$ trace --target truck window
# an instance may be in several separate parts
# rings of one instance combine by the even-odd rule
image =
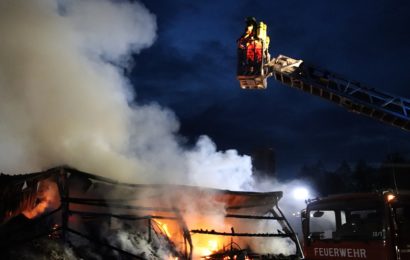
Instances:
[[[310,237],[313,239],[320,239],[318,240],[327,239],[332,239],[332,235],[335,230],[336,232],[336,212],[332,210],[316,210],[310,212],[310,226],[309,224]]]
[[[376,204],[372,205],[369,202],[367,205],[351,203],[346,207],[339,207],[342,205],[327,205],[323,207],[317,206],[309,211],[309,222],[307,236],[308,237],[313,240],[362,240],[366,241],[375,240],[380,240],[385,239],[386,235],[385,221],[383,215],[383,208],[379,205]]]
[[[341,210],[341,221],[334,235],[336,239],[350,239],[371,240],[384,239],[385,233],[383,227],[383,217],[380,210],[372,209],[361,209],[359,210]]]

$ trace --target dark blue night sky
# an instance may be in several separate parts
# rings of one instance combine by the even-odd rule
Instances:
[[[128,73],[137,93],[136,101],[143,103],[156,102],[174,111],[180,121],[181,127],[180,133],[190,144],[203,134],[210,136],[221,150],[236,149],[243,154],[249,154],[256,148],[271,148],[275,149],[278,174],[282,179],[297,172],[303,165],[321,161],[330,169],[344,160],[353,163],[363,159],[372,164],[380,163],[388,153],[397,152],[410,156],[410,133],[363,116],[351,113],[325,100],[285,86],[273,79],[269,80],[268,89],[261,91],[241,90],[236,79],[236,41],[244,29],[244,19],[250,15],[267,23],[271,39],[270,52],[273,57],[281,54],[303,60],[380,90],[405,97],[410,98],[410,25],[410,1],[375,0],[343,1],[212,1],[205,0],[197,1],[151,1],[142,1],[157,18],[158,32],[156,44],[135,56],[135,66]]]

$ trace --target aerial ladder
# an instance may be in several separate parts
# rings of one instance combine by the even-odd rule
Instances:
[[[356,81],[348,80],[344,77],[320,68],[310,65],[299,59],[295,59],[282,55],[271,59],[268,49],[269,47],[269,38],[267,35],[267,28],[266,24],[262,22],[258,22],[253,18],[247,18],[245,33],[237,40],[238,48],[238,57],[237,78],[242,89],[267,89],[267,78],[273,76],[275,80],[282,82],[283,84],[323,98],[333,102],[345,108],[349,111],[364,115],[383,122],[400,128],[410,132],[410,99],[405,98],[386,93],[366,86]]]

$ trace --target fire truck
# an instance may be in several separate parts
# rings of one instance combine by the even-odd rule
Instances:
[[[330,259],[340,260],[342,259],[405,260],[410,260],[410,192],[396,192],[383,192],[348,194],[334,195],[318,199],[309,200],[306,208],[302,213],[302,225],[304,240],[304,253],[307,260]]]
[[[303,245],[304,257],[308,260],[331,259],[339,260],[346,259],[397,260],[410,260],[410,192],[388,192],[336,195],[307,201],[307,208],[301,212],[304,243]],[[246,19],[246,28],[244,33],[237,42],[238,57],[237,72],[237,78],[242,89],[267,89],[267,79],[272,76],[283,84],[320,97],[344,107],[349,111],[364,115],[410,132],[410,100],[405,98],[393,95],[365,86],[359,82],[348,80],[344,77],[320,68],[308,64],[302,60],[292,58],[282,55],[271,59],[269,52],[269,38],[266,24],[251,17]]]

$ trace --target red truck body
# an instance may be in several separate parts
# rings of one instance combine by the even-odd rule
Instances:
[[[361,193],[336,195],[308,201],[307,207],[302,214],[302,222],[304,241],[304,252],[307,260],[335,259],[333,260],[354,259],[385,260],[410,260],[410,192],[395,193],[391,192],[376,192],[374,193]]]

